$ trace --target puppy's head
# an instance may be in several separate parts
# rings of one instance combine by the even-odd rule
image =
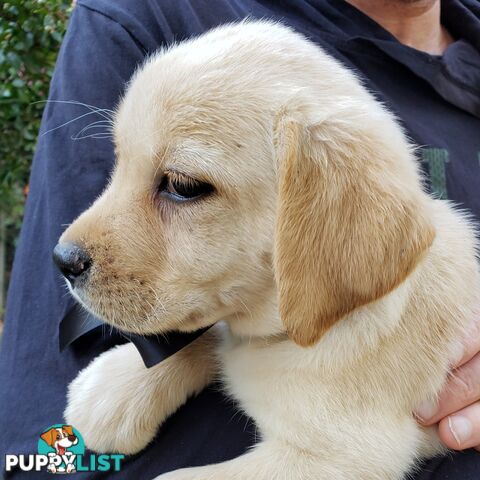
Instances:
[[[188,331],[225,319],[251,315],[250,309],[277,291],[281,317],[290,336],[300,345],[312,345],[336,321],[359,306],[374,301],[395,288],[409,274],[433,239],[433,230],[426,216],[425,201],[406,142],[389,115],[361,90],[349,73],[344,101],[356,95],[365,96],[351,103],[353,111],[316,119],[312,105],[302,108],[301,92],[309,86],[307,77],[293,84],[288,62],[300,62],[306,55],[319,53],[305,41],[283,27],[253,24],[226,28],[174,48],[150,60],[133,80],[114,120],[117,161],[109,186],[100,198],[65,231],[56,250],[57,261],[70,282],[72,292],[85,306],[110,323],[129,331],[148,334],[172,330]],[[355,108],[363,113],[365,108],[373,108],[369,122],[355,118]],[[332,109],[338,104],[326,98],[317,108]],[[338,77],[337,66],[329,59],[328,64]],[[387,121],[385,136],[377,131]],[[314,59],[304,58],[306,70]],[[256,31],[261,41],[251,37]]]

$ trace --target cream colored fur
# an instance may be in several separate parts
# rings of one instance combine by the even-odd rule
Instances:
[[[94,260],[87,283],[72,292],[85,306],[119,328],[144,334],[173,330],[188,331],[223,320],[228,328],[219,342],[213,332],[147,371],[132,345],[122,345],[94,360],[69,387],[66,419],[83,433],[87,445],[95,450],[134,453],[146,446],[166,417],[220,373],[226,389],[257,424],[263,440],[248,453],[228,462],[167,473],[159,479],[240,480],[400,480],[418,460],[443,451],[433,431],[418,426],[411,413],[424,399],[434,400],[444,383],[457,341],[472,315],[480,285],[475,254],[475,238],[470,220],[446,202],[432,199],[423,192],[412,148],[392,115],[366,91],[354,75],[313,44],[284,26],[267,22],[250,22],[222,27],[151,57],[134,77],[115,117],[115,135],[118,160],[110,185],[100,199],[68,228],[61,240],[82,243]],[[173,172],[211,183],[216,188],[212,195],[192,202],[176,203],[157,194],[158,184]]]

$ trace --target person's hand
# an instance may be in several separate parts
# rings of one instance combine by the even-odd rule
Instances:
[[[415,414],[421,424],[426,425],[433,425],[438,423],[438,434],[442,442],[449,448],[456,450],[461,450],[473,447],[480,451],[480,315],[478,315],[472,324],[471,328],[460,345],[459,352],[457,359],[454,363],[446,385],[440,395],[437,404],[426,403],[421,405]]]

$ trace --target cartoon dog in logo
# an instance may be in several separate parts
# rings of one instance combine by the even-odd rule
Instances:
[[[72,426],[68,425],[64,425],[60,427],[53,427],[41,434],[41,438],[51,447],[55,449],[55,453],[50,453],[48,454],[50,462],[46,470],[51,473],[70,473],[75,472],[76,469],[74,463],[69,462],[69,457],[74,454],[66,450],[78,443],[78,437],[74,434]],[[57,460],[59,459],[63,460],[60,462]]]

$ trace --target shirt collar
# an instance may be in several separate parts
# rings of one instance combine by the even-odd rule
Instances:
[[[470,2],[461,2],[457,0],[443,0],[442,5],[442,22],[457,41],[448,47],[443,56],[434,56],[402,44],[392,35],[381,26],[354,7],[346,2],[342,2],[337,5],[345,14],[349,13],[358,25],[356,29],[352,29],[348,39],[339,40],[337,47],[341,50],[349,50],[352,45],[365,49],[370,45],[380,50],[388,56],[409,69],[418,77],[426,81],[446,101],[475,116],[480,118],[480,7]]]

